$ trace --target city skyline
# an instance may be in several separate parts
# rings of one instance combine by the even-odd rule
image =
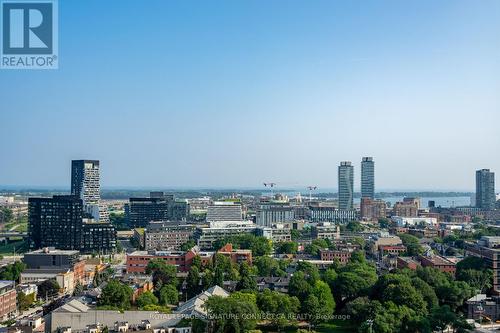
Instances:
[[[335,167],[343,160],[353,161],[355,168],[355,189],[359,188],[360,156],[373,156],[377,162],[377,189],[475,190],[473,173],[479,169],[500,170],[500,156],[494,153],[500,145],[496,127],[500,120],[500,73],[498,33],[500,2],[424,1],[405,3],[382,1],[361,6],[353,2],[318,2],[314,7],[306,3],[230,2],[190,5],[178,2],[150,1],[147,5],[124,1],[118,6],[113,2],[87,1],[83,3],[63,1],[59,7],[59,69],[48,71],[3,71],[0,81],[2,100],[0,135],[5,162],[0,163],[0,185],[57,186],[68,183],[66,167],[69,160],[81,158],[94,158],[103,161],[102,186],[174,187],[259,187],[262,182],[275,182],[284,187],[316,185],[321,188],[337,188]],[[127,29],[131,16],[139,22],[134,29]]]
[[[119,185],[100,185],[100,189],[110,190],[117,189],[144,190],[167,189],[178,190],[213,189],[230,189],[253,190],[262,189],[262,192],[271,192],[270,188],[265,188],[262,182],[254,185],[191,185],[163,185],[159,184],[147,185]],[[372,187],[374,184],[374,193],[389,192],[412,192],[424,191],[435,192],[467,192],[474,193],[477,189],[477,183],[476,174],[478,170],[488,169],[490,168],[477,168],[472,176],[473,188],[432,188],[428,187],[412,188],[390,188],[378,185],[378,179],[373,183],[374,178],[369,181]],[[72,192],[72,186],[61,184],[38,184],[34,185],[26,184],[4,184],[0,183],[0,189],[26,190],[28,189],[51,190],[60,190]],[[341,164],[346,162],[351,164],[353,171],[353,194],[362,195],[362,165],[365,159],[370,159],[373,163],[374,157],[360,157],[358,166],[351,161],[340,161],[336,168]],[[294,184],[277,182],[273,184],[276,194],[281,190],[287,191],[296,190],[300,190],[305,193],[309,185],[296,183]],[[334,183],[326,186],[320,186],[316,185],[314,192],[322,193],[327,192],[338,192],[339,181],[339,174],[336,172]],[[72,169],[74,162],[80,162],[84,161],[102,163],[100,160],[94,158],[90,159],[81,159],[69,161]],[[493,180],[493,187],[498,190],[497,180]],[[73,171],[69,176],[68,182],[72,183]],[[375,173],[379,172],[378,166]],[[495,169],[490,171],[495,174]],[[102,169],[98,173],[103,174]],[[499,193],[496,189],[494,193]],[[53,164],[51,168],[56,167]]]

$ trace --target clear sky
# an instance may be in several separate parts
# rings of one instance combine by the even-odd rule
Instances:
[[[377,189],[473,190],[475,169],[490,168],[500,177],[500,0],[331,1],[232,0],[228,1],[143,1],[59,0],[59,70],[40,71],[0,71],[0,185],[69,186],[70,159],[101,159],[102,186],[178,187],[183,186],[261,186],[263,181],[273,181],[284,187],[314,185],[331,188],[337,187],[337,166],[342,159],[354,162],[358,188],[361,156],[375,157]]]

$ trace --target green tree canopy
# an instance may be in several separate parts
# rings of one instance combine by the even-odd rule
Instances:
[[[139,296],[136,301],[138,307],[141,308],[142,308],[148,305],[157,305],[158,303],[158,299],[154,294],[149,291],[148,291],[141,293],[140,296]]]
[[[101,297],[99,300],[99,305],[102,306],[114,307],[120,309],[125,309],[125,310],[130,308],[130,303],[133,292],[131,287],[120,282],[116,280],[110,280],[107,284],[102,291]]]

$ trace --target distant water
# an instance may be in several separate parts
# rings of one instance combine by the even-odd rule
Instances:
[[[420,206],[424,208],[428,208],[428,201],[435,201],[435,206],[438,207],[439,206],[447,208],[447,207],[468,206],[471,204],[471,198],[468,196],[456,196],[448,197],[445,196],[441,197],[420,197]],[[396,202],[403,201],[404,196],[394,196],[390,197],[379,198],[391,204],[391,207]],[[298,193],[290,191],[282,193],[291,198],[295,197]],[[354,204],[358,206],[360,202],[360,198],[354,198]],[[308,198],[308,194],[302,194],[303,201],[307,202]],[[264,192],[263,195],[270,195],[270,192]],[[314,194],[313,196],[312,196],[314,201]]]
[[[471,198],[467,196],[460,196],[456,197],[420,197],[420,203],[421,207],[428,208],[428,201],[435,201],[435,206],[447,207],[468,206],[471,204]],[[391,203],[391,206],[396,202],[403,200],[403,197],[387,197],[381,199],[385,201]],[[354,200],[359,205],[360,200],[359,198]]]

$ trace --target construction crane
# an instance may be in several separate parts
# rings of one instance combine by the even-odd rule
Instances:
[[[270,182],[268,183],[263,183],[265,187],[270,187],[271,190],[271,194],[273,198],[274,196],[274,191],[273,189],[276,184],[277,183]]]
[[[313,201],[312,200],[312,191],[317,189],[317,186],[308,186],[307,189],[309,189],[309,202]]]

